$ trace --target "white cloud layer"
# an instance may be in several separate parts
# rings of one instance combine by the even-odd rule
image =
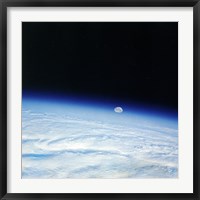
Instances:
[[[69,106],[69,108],[63,106],[62,112],[49,104],[35,104],[30,102],[23,104],[23,109],[22,114],[23,118],[22,129],[22,178],[89,178],[177,178],[178,174],[178,132],[176,126],[171,126],[170,122],[162,123],[159,118],[153,118],[148,120],[148,117],[125,115],[123,111],[124,117],[121,114],[118,120],[113,113],[107,114],[105,110],[101,112],[97,109],[82,108],[82,112],[78,107]],[[113,119],[110,119],[113,114]]]

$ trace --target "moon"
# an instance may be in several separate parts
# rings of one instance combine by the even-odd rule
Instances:
[[[120,107],[115,107],[114,110],[116,113],[122,113],[123,111],[124,110]]]

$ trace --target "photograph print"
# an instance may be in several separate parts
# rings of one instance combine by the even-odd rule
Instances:
[[[22,167],[21,178],[26,179],[144,179],[151,178],[155,179],[162,178],[171,179],[178,178],[178,35],[178,22],[22,22],[22,156]]]

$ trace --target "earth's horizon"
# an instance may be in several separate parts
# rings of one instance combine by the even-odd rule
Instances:
[[[33,179],[57,179],[74,178],[78,179],[87,178],[178,178],[178,119],[169,116],[155,115],[152,116],[143,112],[129,110],[122,107],[115,112],[114,108],[122,105],[114,105],[111,110],[108,107],[102,108],[95,105],[91,105],[82,103],[72,103],[66,100],[63,104],[55,100],[51,101],[38,98],[29,97],[23,97],[22,112],[22,178]]]

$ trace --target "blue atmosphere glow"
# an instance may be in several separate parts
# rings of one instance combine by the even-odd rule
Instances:
[[[81,97],[66,96],[46,94],[26,93],[23,96],[22,109],[22,178],[87,178],[177,178],[178,174],[178,122],[177,113],[161,108],[150,107],[138,103],[132,104],[124,102],[95,99],[89,99]],[[114,112],[115,107],[121,107],[124,112]]]

